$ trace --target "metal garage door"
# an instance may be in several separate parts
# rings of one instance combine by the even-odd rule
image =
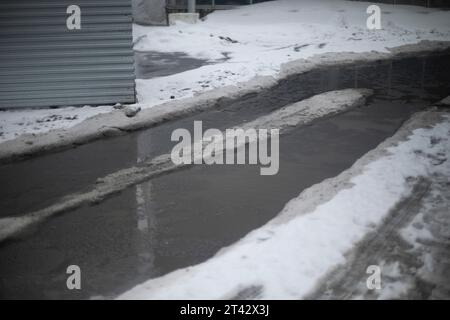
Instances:
[[[131,0],[0,0],[0,108],[65,106],[110,104],[118,102],[131,103],[135,101],[135,90],[132,42],[132,29]],[[77,5],[81,10],[80,29],[68,30],[67,19],[74,15],[66,13],[70,5]]]

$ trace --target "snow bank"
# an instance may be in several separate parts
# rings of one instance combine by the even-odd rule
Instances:
[[[227,86],[239,86],[256,76],[266,76],[279,77],[283,65],[300,59],[309,59],[320,54],[343,52],[367,53],[372,51],[389,52],[387,48],[416,43],[425,40],[450,41],[450,12],[421,7],[379,4],[382,10],[382,30],[367,30],[366,25],[366,8],[371,3],[339,0],[277,0],[224,11],[217,11],[207,16],[206,20],[194,25],[180,24],[168,27],[149,27],[134,25],[134,35],[135,49],[142,51],[148,50],[162,52],[183,52],[193,57],[206,59],[214,63],[197,69],[165,77],[136,81],[138,100],[142,108],[148,108],[173,100],[187,98],[208,91]],[[42,133],[61,128],[69,128],[96,114],[111,112],[111,107],[94,108],[9,111],[0,112],[0,142],[12,139],[24,133]],[[52,116],[51,120],[47,122],[48,116]]]
[[[24,134],[36,134],[56,129],[71,127],[76,125],[93,116],[103,113],[107,113],[112,111],[114,107],[108,106],[95,107],[85,106],[81,108],[73,107],[69,107],[58,109],[25,109],[4,111],[0,111],[0,142],[12,139]]]
[[[374,230],[400,200],[409,195],[411,188],[407,181],[410,177],[430,176],[436,173],[450,175],[450,115],[430,112],[418,114],[392,137],[355,163],[352,167],[335,178],[327,180],[306,190],[289,202],[278,216],[266,225],[252,232],[235,244],[223,250],[205,263],[176,271],[162,277],[150,280],[121,295],[118,299],[221,299],[232,298],[249,288],[259,288],[257,298],[270,299],[299,299],[308,294],[331,269],[346,261],[345,255],[370,231]],[[435,162],[436,155],[447,160]]]

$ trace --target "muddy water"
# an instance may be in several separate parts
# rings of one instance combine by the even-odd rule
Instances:
[[[136,79],[148,79],[158,77],[166,76],[190,70],[209,64],[209,62],[205,60],[193,58],[181,52],[169,53],[163,53],[151,51],[136,51],[134,56],[135,58]]]
[[[191,128],[193,120],[204,120],[205,127],[225,128],[254,118],[281,106],[319,92],[356,86],[376,89],[376,95],[367,106],[295,130],[281,139],[280,152],[280,173],[275,176],[260,176],[258,166],[199,166],[167,175],[125,190],[121,194],[95,206],[80,209],[54,218],[14,240],[0,244],[0,298],[88,298],[94,296],[113,296],[148,278],[156,277],[176,269],[205,261],[221,248],[234,242],[250,231],[264,224],[280,211],[286,202],[308,187],[349,167],[354,161],[393,133],[410,114],[449,94],[450,86],[448,56],[411,59],[347,68],[334,68],[310,73],[284,82],[269,92],[249,96],[216,110],[126,136],[97,142],[71,150],[0,168],[2,179],[8,187],[1,195],[2,215],[20,214],[51,202],[65,193],[84,187],[103,174],[170,150],[169,138],[172,129],[180,127]],[[82,291],[67,291],[65,268],[71,264],[80,265],[82,272]]]
[[[374,101],[371,105],[298,129],[281,139],[280,152],[280,173],[274,176],[260,176],[258,166],[200,166],[167,175],[128,189],[99,205],[81,209],[54,218],[16,240],[5,243],[0,247],[1,297],[54,298],[87,298],[98,295],[110,296],[119,293],[148,278],[161,275],[173,270],[203,261],[214,254],[222,247],[232,243],[253,229],[265,223],[281,210],[285,203],[305,188],[326,178],[337,174],[350,166],[355,160],[392,133],[408,115],[418,109],[420,105]],[[83,288],[80,292],[65,289],[65,268],[71,264],[78,264],[83,272]]]
[[[250,94],[238,100],[219,102],[215,109],[183,119],[166,123],[159,126],[127,135],[98,141],[65,151],[46,155],[16,163],[0,166],[0,180],[2,187],[0,198],[0,217],[18,215],[46,207],[68,193],[79,191],[94,183],[97,178],[118,170],[135,164],[139,158],[150,157],[167,152],[171,149],[170,134],[176,128],[192,128],[194,120],[202,120],[205,128],[212,127],[222,129],[250,120],[286,105],[325,91],[355,87],[363,87],[376,89],[376,98],[382,101],[400,100],[405,102],[416,100],[423,107],[444,97],[450,91],[449,66],[450,53],[432,56],[374,63],[347,67],[327,68],[313,71],[297,76],[293,76],[271,89],[257,94]]]

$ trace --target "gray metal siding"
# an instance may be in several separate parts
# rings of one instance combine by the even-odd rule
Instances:
[[[127,103],[135,102],[134,63],[132,45],[132,29],[131,0],[0,0],[0,108],[38,107],[111,104],[116,102]],[[78,5],[81,9],[81,30],[68,30],[66,26],[67,15],[66,10],[69,5]]]

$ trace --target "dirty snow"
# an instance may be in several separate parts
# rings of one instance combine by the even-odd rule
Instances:
[[[429,127],[420,121],[428,115],[424,113],[415,117],[416,129],[412,131],[400,131],[392,138],[354,164],[352,168],[335,178],[327,180],[306,190],[290,201],[276,218],[264,226],[250,233],[235,244],[219,252],[216,256],[201,264],[176,271],[144,283],[121,295],[118,299],[219,299],[239,297],[242,292],[253,292],[252,298],[275,299],[299,299],[310,293],[324,276],[334,268],[346,261],[345,255],[370,231],[375,230],[396,204],[413,192],[408,180],[420,177],[431,177],[437,175],[448,177],[450,173],[450,115],[443,115],[438,122]],[[382,298],[388,298],[407,290],[407,284],[393,284]],[[399,273],[393,268],[393,275]],[[406,132],[407,139],[403,138]]]
[[[35,134],[61,128],[65,128],[73,126],[95,115],[112,111],[114,107],[108,106],[101,106],[97,107],[85,106],[81,108],[73,107],[69,107],[57,109],[27,109],[0,111],[0,142],[12,139],[24,134]]]
[[[449,153],[444,151],[420,152],[418,148],[415,155],[430,159],[433,166],[442,166],[440,170],[432,170],[432,176],[422,177],[418,180],[410,180],[415,190],[383,224],[380,228],[370,235],[354,250],[349,264],[342,268],[343,272],[333,272],[320,287],[316,295],[312,295],[312,299],[339,299],[348,298],[361,300],[374,299],[406,299],[410,300],[439,299],[449,300],[450,294],[450,279],[449,275],[450,249],[450,213],[449,209],[450,197],[449,179],[450,169],[448,158]],[[369,290],[366,285],[367,274],[366,267],[374,264],[379,265],[381,274],[381,288],[377,290]],[[443,143],[445,149],[449,150],[449,142],[447,138]],[[439,137],[431,137],[430,143],[434,145]]]
[[[449,180],[450,168],[447,152],[439,154],[433,153],[426,153],[421,156],[438,156],[441,160],[446,159],[442,168],[446,168],[446,172],[434,173],[429,190],[422,199],[419,211],[415,217],[406,226],[399,230],[400,241],[405,241],[407,245],[405,251],[402,255],[391,253],[389,259],[396,259],[396,273],[390,273],[388,269],[382,266],[383,286],[376,299],[448,299],[450,290],[450,280],[448,276],[448,267],[450,259],[450,244],[449,240],[450,212],[449,208],[450,198]],[[446,140],[448,149],[450,142]]]
[[[450,40],[450,12],[415,6],[388,5],[380,4],[382,15],[382,30],[367,30],[366,25],[368,3],[338,0],[279,0],[248,6],[242,6],[232,10],[214,12],[195,25],[181,24],[165,27],[134,26],[134,37],[135,49],[141,51],[149,50],[159,52],[181,52],[196,58],[207,59],[211,64],[192,70],[169,76],[136,81],[138,102],[142,108],[148,108],[175,99],[182,99],[213,89],[246,81],[258,75],[278,76],[283,63],[327,52],[387,52],[387,47],[416,43],[422,40]],[[4,111],[0,113],[0,142],[12,139],[23,133],[38,133],[60,128],[68,128],[95,114],[112,111],[110,107],[76,109],[70,108],[12,111]],[[66,119],[66,115],[77,118],[73,120]],[[53,117],[47,122],[49,116]]]

